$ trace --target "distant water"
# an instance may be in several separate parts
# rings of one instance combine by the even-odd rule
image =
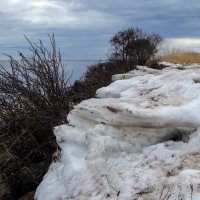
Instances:
[[[86,72],[87,68],[87,66],[91,65],[92,64],[98,63],[100,61],[98,60],[63,60],[64,65],[67,75],[67,77],[71,75],[72,73],[72,76],[70,80],[70,83],[73,84],[75,80],[77,80]],[[5,60],[0,60],[0,64],[1,64],[6,67],[9,67],[9,62]]]

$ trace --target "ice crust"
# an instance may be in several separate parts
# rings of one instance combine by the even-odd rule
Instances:
[[[110,85],[97,91],[97,98],[86,100],[77,105],[68,115],[69,124],[55,127],[54,132],[56,136],[57,142],[61,149],[61,157],[51,164],[47,173],[38,187],[34,199],[41,200],[133,200],[200,200],[200,194],[200,79],[200,66],[196,64],[190,65],[177,65],[169,63],[163,63],[170,66],[161,70],[150,69],[146,67],[138,66],[137,69],[125,74],[117,75],[113,76],[114,82]]]

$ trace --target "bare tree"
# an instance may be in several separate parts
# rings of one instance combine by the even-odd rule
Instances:
[[[148,34],[142,31],[141,29],[137,28],[128,28],[127,30],[119,31],[116,35],[112,37],[110,41],[112,49],[111,60],[116,61],[120,61],[131,64],[145,65],[152,57],[153,56],[157,53],[159,45],[162,41],[162,37],[158,34]]]

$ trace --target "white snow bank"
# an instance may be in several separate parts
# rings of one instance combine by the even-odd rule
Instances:
[[[35,195],[35,199],[40,200],[62,200],[66,199],[75,200],[102,200],[107,199],[118,200],[172,200],[176,199],[195,200],[200,199],[200,82],[200,69],[198,65],[193,65],[181,67],[181,68],[168,63],[169,67],[162,70],[152,70],[146,67],[138,67],[138,69],[124,75],[115,75],[116,81],[107,87],[97,90],[97,99],[89,99],[76,106],[68,115],[69,125],[63,125],[55,128],[54,132],[58,143],[62,150],[61,157],[57,161],[52,163],[47,173],[38,188]],[[116,80],[121,77],[123,80]]]

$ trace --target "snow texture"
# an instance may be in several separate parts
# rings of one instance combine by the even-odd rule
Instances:
[[[114,81],[110,86],[97,90],[97,98],[91,99],[84,101],[75,107],[68,115],[69,124],[56,127],[54,131],[59,145],[62,150],[60,158],[53,162],[38,188],[35,195],[35,199],[40,200],[161,200],[200,200],[200,194],[200,82],[200,66],[196,64],[186,66],[164,63],[170,67],[160,70],[156,70],[145,67],[139,66],[134,70],[126,74],[112,76]]]

